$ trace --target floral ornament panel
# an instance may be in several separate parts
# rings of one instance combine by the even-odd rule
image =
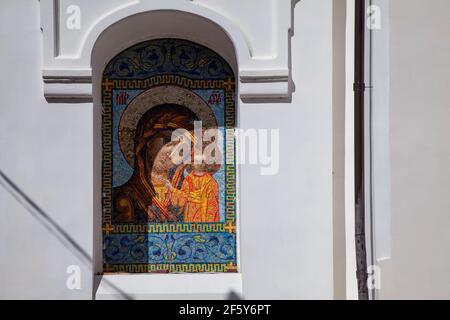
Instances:
[[[109,63],[104,72],[102,86],[103,116],[102,130],[103,134],[103,251],[104,272],[157,273],[180,272],[237,272],[236,237],[236,179],[234,130],[235,126],[235,81],[232,69],[224,59],[210,49],[188,41],[176,39],[157,39],[138,44],[122,52]],[[181,145],[186,146],[186,140],[173,138],[180,128],[186,133],[189,140],[187,152]],[[214,150],[215,162],[206,161],[204,155],[209,150]],[[217,134],[213,139],[202,141],[212,128]],[[174,162],[172,156],[180,153],[185,161]],[[213,142],[221,148],[211,148]],[[199,161],[197,152],[199,147],[201,156]]]

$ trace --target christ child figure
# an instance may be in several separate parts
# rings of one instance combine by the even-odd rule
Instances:
[[[169,181],[166,182],[167,186],[171,191],[171,199],[173,205],[184,208],[183,211],[183,221],[186,223],[212,223],[219,222],[219,187],[217,182],[211,173],[210,166],[203,161],[199,164],[192,164],[190,172],[184,179],[180,189],[175,189]]]

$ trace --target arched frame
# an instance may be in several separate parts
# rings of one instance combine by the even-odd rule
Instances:
[[[135,43],[155,37],[170,37],[174,35],[200,43],[207,42],[226,58],[235,59],[239,62],[239,70],[235,70],[241,99],[289,99],[293,90],[290,69],[290,38],[293,33],[293,8],[298,0],[247,0],[245,6],[238,0],[211,3],[203,0],[182,0],[174,1],[156,0],[152,1],[140,0],[125,0],[94,4],[90,1],[80,0],[76,3],[83,14],[81,28],[75,31],[65,28],[67,20],[66,10],[68,3],[62,0],[41,0],[41,27],[43,31],[44,51],[43,79],[44,83],[44,95],[49,100],[73,99],[90,100],[94,94],[92,80],[94,76],[90,59],[99,39],[114,28],[118,38],[123,38],[122,44],[124,49]],[[219,50],[221,36],[217,38],[212,35],[225,34],[233,46],[233,55],[228,56]],[[123,30],[128,28],[116,28],[133,21],[135,33],[127,33],[128,39],[124,38]],[[263,24],[265,37],[259,36]],[[253,9],[255,5],[259,5],[257,12]],[[208,23],[208,29],[201,28]]]
[[[109,61],[123,51],[136,44],[162,38],[184,39],[208,48],[215,52],[227,62],[234,74],[238,74],[238,65],[235,47],[232,41],[224,31],[219,26],[204,18],[178,11],[159,12],[159,20],[155,12],[151,12],[135,15],[122,20],[108,28],[100,35],[95,44],[92,54],[91,62],[93,70],[93,80],[94,120],[93,126],[94,134],[94,197],[93,201],[94,209],[94,225],[93,236],[94,240],[93,261],[94,274],[104,274],[103,262],[102,215],[102,134],[101,130],[102,118],[102,101],[101,97],[103,72]],[[202,281],[207,285],[208,281],[217,282],[217,286],[225,295],[231,291],[238,293],[242,291],[242,285],[240,273],[239,254],[239,167],[236,167],[236,211],[237,215],[236,224],[237,239],[236,254],[238,265],[235,273],[219,274],[212,280],[211,275],[204,275],[196,280],[200,285],[198,290],[203,290]],[[175,30],[158,31],[144,26],[148,21],[160,21],[171,18],[185,25],[189,24],[190,28],[179,29]],[[99,292],[104,286],[105,275],[94,278],[94,296],[99,296]],[[189,282],[191,278],[186,275],[180,278],[176,285],[172,286],[173,291],[183,291],[183,281]],[[236,99],[236,121],[235,126],[239,127],[238,99]],[[134,277],[122,284],[126,287],[131,285],[138,279]],[[109,281],[113,282],[123,278],[107,277]],[[154,281],[155,277],[148,277],[143,283]],[[234,94],[237,98],[239,89],[236,85]],[[123,291],[134,291],[132,287]],[[205,35],[204,30],[209,30]],[[149,284],[144,287],[149,289]]]

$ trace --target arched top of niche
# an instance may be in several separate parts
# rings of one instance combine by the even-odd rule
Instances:
[[[216,23],[202,16],[188,12],[177,10],[157,10],[135,14],[121,19],[102,30],[97,37],[94,31],[90,33],[90,37],[95,38],[95,42],[91,49],[86,49],[91,46],[88,39],[84,45],[83,54],[89,54],[91,64],[94,69],[98,67],[103,70],[107,63],[122,52],[134,46],[139,43],[165,38],[181,39],[193,42],[198,45],[201,45],[215,52],[225,60],[230,66],[234,74],[238,75],[238,60],[245,56],[250,57],[250,51],[243,38],[237,42],[244,42],[239,45],[244,53],[239,54],[237,50],[236,41],[231,38],[229,33],[224,30],[223,26]],[[101,28],[100,24],[97,28]]]
[[[93,48],[91,62],[93,69],[93,79],[94,88],[93,92],[95,96],[95,92],[96,83],[100,83],[107,65],[122,52],[128,50],[138,44],[161,39],[181,39],[195,43],[200,46],[203,46],[214,52],[228,63],[229,67],[236,76],[238,75],[238,65],[236,49],[232,41],[223,28],[207,19],[197,15],[176,10],[159,10],[129,16],[115,23],[104,30],[98,37]],[[167,21],[176,21],[176,24],[167,23]]]
[[[167,38],[151,40],[139,43],[130,48],[124,50],[111,60],[106,67],[102,77],[113,79],[145,79],[157,75],[166,75],[175,74],[198,80],[202,79],[219,80],[234,79],[234,73],[230,65],[217,52],[199,44],[183,39]]]

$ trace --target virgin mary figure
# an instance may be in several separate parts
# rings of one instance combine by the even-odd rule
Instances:
[[[134,143],[134,156],[135,162],[133,175],[128,182],[121,186],[113,189],[113,215],[116,223],[142,223],[151,222],[155,223],[176,222],[219,222],[218,185],[213,176],[221,166],[216,164],[210,166],[205,163],[193,165],[187,164],[175,165],[171,158],[180,142],[179,140],[172,141],[172,133],[176,130],[181,128],[193,133],[194,128],[194,121],[198,120],[197,116],[187,108],[178,105],[164,104],[151,109],[144,114],[139,121],[135,132]]]

